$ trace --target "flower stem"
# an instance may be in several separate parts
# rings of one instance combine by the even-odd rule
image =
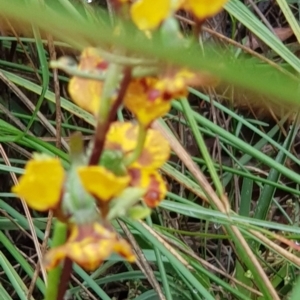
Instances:
[[[140,125],[139,128],[138,136],[137,145],[132,154],[124,160],[125,167],[130,165],[139,158],[143,150],[147,134],[147,128],[142,125]]]
[[[68,66],[65,62],[58,60],[56,61],[51,61],[50,63],[50,67],[59,69],[72,76],[77,76],[81,78],[102,81],[104,81],[106,77],[106,73],[104,71],[101,73],[95,73],[97,74],[87,71],[79,70],[77,66],[78,65],[72,66]],[[132,68],[132,77],[135,78],[139,78],[149,76],[153,76],[158,75],[160,70],[158,66],[157,65],[145,66],[138,65],[138,66],[133,67],[129,67],[127,68]]]
[[[123,72],[124,68],[114,63],[111,63],[106,73],[106,76],[102,92],[98,114],[98,119],[103,122],[107,120],[110,110],[111,106],[114,101],[115,94],[118,89],[120,81],[120,76]]]
[[[52,270],[48,273],[48,284],[45,297],[45,300],[53,300],[57,299],[60,280],[61,278],[62,266],[58,266]],[[63,244],[65,243],[67,235],[67,225],[61,222],[56,220],[54,225],[54,229],[51,248],[52,247],[53,248]]]
[[[106,116],[105,120],[99,120],[96,129],[95,137],[93,143],[94,143],[89,162],[89,165],[98,165],[100,157],[104,147],[105,139],[106,134],[109,128],[110,123],[115,119],[118,109],[122,103],[126,91],[131,79],[131,68],[125,68],[123,72],[124,74],[123,78],[120,85],[119,92],[117,97],[113,103],[110,109],[108,116]]]
[[[71,277],[73,262],[71,259],[67,258],[65,258],[64,263],[62,269],[59,286],[58,288],[58,292],[56,300],[63,300],[65,299],[65,295],[68,287],[69,281]]]

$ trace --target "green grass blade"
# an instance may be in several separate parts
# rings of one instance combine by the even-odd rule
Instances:
[[[292,29],[298,41],[299,43],[300,41],[300,29],[299,24],[289,6],[286,0],[276,0],[276,1],[284,15],[288,23]],[[299,2],[298,3],[299,5]]]
[[[129,224],[129,225],[137,230],[141,233],[142,237],[146,239],[149,243],[156,246],[163,255],[167,257],[169,261],[172,265],[174,269],[174,270],[178,271],[180,276],[184,276],[186,280],[188,280],[190,284],[197,292],[208,300],[210,299],[213,300],[214,298],[207,290],[195,277],[188,269],[169,252],[161,243],[157,241],[155,237],[150,234],[146,229],[137,222],[127,219],[124,221]]]
[[[250,213],[252,197],[253,187],[253,181],[252,179],[244,178],[243,180],[241,192],[240,196],[241,198],[240,202],[239,215],[248,217]]]
[[[23,270],[28,274],[30,278],[33,278],[34,272],[33,268],[32,268],[26,260],[19,252],[6,236],[1,230],[0,233],[0,241],[1,243],[9,252],[15,259],[20,265]],[[38,277],[36,283],[36,285],[40,291],[44,294],[45,290],[45,285],[43,281],[42,281],[40,277]]]
[[[161,275],[162,282],[164,290],[164,294],[166,298],[166,300],[173,300],[173,299],[166,271],[161,253],[157,247],[154,247],[154,251],[158,268]],[[148,216],[146,219],[147,224],[152,228],[153,227],[153,223],[150,217]]]
[[[300,297],[300,277],[299,275],[295,285],[292,293],[290,297],[290,300],[298,300]]]
[[[13,287],[18,295],[20,300],[28,300],[27,296],[28,292],[28,290],[24,283],[12,266],[1,251],[0,252],[0,264],[5,273]],[[34,300],[34,298],[30,296],[30,300]]]
[[[189,217],[203,220],[207,220],[214,223],[225,225],[229,225],[229,224],[238,226],[240,228],[250,228],[260,231],[260,228],[267,228],[270,230],[275,230],[290,233],[294,233],[298,236],[293,238],[300,239],[300,228],[293,226],[286,225],[274,222],[265,221],[257,219],[249,218],[235,214],[230,215],[230,219],[227,215],[220,212],[205,208],[197,204],[191,205],[181,203],[177,203],[172,201],[164,200],[160,205],[160,207]]]
[[[289,178],[296,182],[300,183],[300,175],[295,172],[282,165],[275,163],[273,159],[259,151],[251,147],[246,143],[233,135],[221,127],[217,127],[214,123],[195,112],[193,112],[195,118],[198,123],[203,126],[215,132],[215,133],[229,142],[234,146],[263,162],[267,165],[276,169],[284,175]],[[173,102],[172,105],[175,108],[180,111],[182,111],[181,106],[178,102]]]
[[[300,71],[300,61],[279,39],[279,38],[274,35],[243,3],[238,0],[231,0],[225,5],[225,9],[232,15],[249,29],[253,34],[259,38],[265,43],[287,62],[299,73]]]
[[[9,294],[5,289],[2,284],[1,282],[0,285],[0,299],[3,300],[13,300],[10,296]]]
[[[187,100],[188,99],[181,99],[180,102],[182,106],[183,112],[185,117],[188,121],[191,129],[195,138],[198,148],[202,156],[205,161],[216,189],[217,193],[219,197],[222,197],[223,193],[224,193],[222,184],[218,175],[215,168],[210,155],[208,151],[204,140],[200,132],[194,117],[193,112]]]
[[[259,219],[266,219],[267,215],[268,212],[272,202],[272,200],[276,190],[274,186],[266,185],[265,185],[259,198],[257,204],[254,214],[254,218]],[[284,148],[289,151],[291,147],[295,137],[298,131],[299,127],[294,124],[292,128],[289,132],[288,136],[287,136],[283,145]],[[271,169],[268,176],[268,180],[272,182],[278,182],[280,178],[280,173],[279,171],[275,169]],[[286,160],[286,156],[283,152],[279,151],[276,157],[275,161],[279,164],[284,165]]]

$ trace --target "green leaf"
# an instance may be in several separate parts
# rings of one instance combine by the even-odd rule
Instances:
[[[116,175],[119,176],[123,176],[127,174],[127,171],[125,166],[123,162],[123,155],[121,151],[115,150],[104,150],[101,156],[100,161],[100,165],[104,167],[112,172]]]
[[[128,212],[128,216],[133,219],[136,220],[144,219],[145,218],[151,214],[151,210],[150,208],[138,205],[135,206],[130,208],[129,208]]]
[[[107,219],[110,220],[114,219],[114,218],[126,215],[128,211],[128,209],[135,205],[145,193],[145,189],[136,187],[128,187],[117,197],[111,200],[109,213],[108,214]]]
[[[84,151],[83,136],[81,132],[76,132],[70,136],[70,156],[73,164],[80,165],[84,164],[84,158],[83,160],[84,155]]]

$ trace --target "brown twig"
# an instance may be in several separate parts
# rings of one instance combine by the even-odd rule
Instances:
[[[58,71],[55,67],[53,70],[54,94],[55,94],[56,114],[56,146],[57,148],[61,148],[61,130],[62,116],[61,107],[60,92],[60,88],[58,76]],[[51,61],[56,61],[57,57],[55,48],[53,40],[53,37],[50,35],[47,36],[49,52]]]
[[[47,245],[51,230],[52,220],[53,216],[53,212],[51,211],[49,211],[47,224],[46,227],[45,231],[44,238],[41,248],[41,249],[42,254],[43,256],[47,249]],[[35,287],[39,274],[41,267],[40,262],[38,262],[36,266],[36,268],[32,278],[28,292],[27,298],[30,299],[33,291]]]

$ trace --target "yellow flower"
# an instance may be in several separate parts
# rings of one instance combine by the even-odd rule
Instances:
[[[141,154],[137,160],[130,165],[130,167],[140,168],[146,170],[151,170],[160,168],[168,159],[170,155],[170,147],[168,142],[163,136],[160,132],[153,129],[148,129],[144,146],[143,150]]]
[[[157,170],[159,168],[167,161],[170,154],[170,148],[168,143],[162,135],[157,131],[152,129],[148,129],[143,150],[139,158],[128,167],[128,172],[130,176],[130,186],[145,188],[146,192],[143,197],[144,202],[150,207],[154,207],[158,205],[161,200],[164,199],[167,189],[163,179]],[[125,157],[131,154],[135,147],[138,135],[138,126],[128,122],[124,123],[117,122],[112,123],[106,138],[105,148],[109,150],[117,150],[122,152]]]
[[[138,126],[133,125],[131,122],[115,122],[110,125],[110,126],[109,130],[106,136],[105,144],[105,148],[107,149],[114,150],[119,150],[124,153],[128,153],[132,151],[136,147],[137,141]]]
[[[171,100],[178,99],[188,96],[188,92],[187,85],[196,86],[213,86],[217,84],[218,80],[210,74],[204,72],[198,73],[194,73],[186,69],[177,70],[171,67],[169,67],[165,73],[160,78],[150,77],[135,79],[131,82],[127,90],[124,100],[125,105],[136,117],[141,124],[146,127],[150,125],[153,121],[167,113],[171,107]]]
[[[187,86],[189,83],[198,82],[196,74],[193,73],[186,69],[182,69],[178,71],[169,70],[170,74],[169,74],[158,81],[157,82],[155,86],[155,89],[159,91],[163,94],[165,98],[177,98],[187,96],[188,92],[187,90]]]
[[[19,185],[14,186],[12,190],[15,194],[24,199],[31,208],[40,211],[45,211],[56,208],[60,201],[61,190],[65,175],[64,170],[58,158],[50,158],[41,156],[41,158],[29,160],[26,166],[24,175],[20,177]]]
[[[178,71],[170,69],[161,78],[151,77],[141,78],[132,80],[129,85],[124,98],[124,104],[136,116],[140,123],[145,126],[149,126],[153,120],[162,116],[170,110],[171,105],[170,101],[175,98],[186,97],[188,93],[187,86],[190,83],[205,84],[209,76],[204,75],[199,78],[199,76],[185,69]],[[95,115],[99,112],[99,108],[103,85],[101,81],[74,76],[70,81],[69,86],[69,92],[74,102],[81,107]],[[79,66],[79,70],[87,72],[91,74],[98,74],[102,73],[107,69],[108,65],[99,55],[97,49],[93,48],[86,48],[82,53]]]
[[[218,13],[226,3],[229,0],[185,0],[187,1],[183,1],[182,8],[186,10],[195,15],[195,17],[201,20],[211,17]]]
[[[78,172],[80,179],[86,191],[93,195],[98,199],[105,202],[111,199],[112,197],[117,195],[125,189],[128,185],[130,180],[129,176],[117,176],[103,167],[99,166],[87,166],[83,167],[79,167]]]
[[[139,122],[145,126],[149,126],[151,122],[167,113],[171,109],[170,99],[164,99],[161,94],[160,90],[155,90],[155,85],[159,80],[155,78],[144,78],[142,79],[137,79],[132,81],[128,88],[124,99],[124,103],[127,108],[135,115]]]
[[[96,270],[104,260],[108,259],[113,252],[114,252],[125,258],[129,262],[135,262],[135,257],[129,244],[123,239],[118,239],[116,232],[106,228],[99,223],[91,223],[93,224],[72,225],[70,229],[71,235],[65,244],[59,247],[51,249],[45,256],[45,267],[49,270],[57,266],[60,262],[66,258],[70,259],[88,271]]]
[[[76,77],[72,77],[69,83],[68,90],[73,101],[78,105],[84,109],[96,115],[99,110],[100,100],[102,90],[103,82],[96,80],[83,78],[75,76]],[[91,74],[101,74],[107,69],[108,65],[99,55],[95,48],[87,48],[83,50],[80,60],[79,67],[79,71],[85,71]]]
[[[133,21],[140,30],[151,30],[157,28],[164,20],[173,15],[176,11],[180,9],[184,9],[193,14],[197,19],[202,20],[210,17],[214,15],[220,11],[224,5],[228,0],[171,0],[162,0],[158,1],[146,0],[138,0],[132,4],[131,9],[131,17]]]
[[[141,30],[150,30],[156,27],[165,19],[179,7],[172,5],[173,1],[169,0],[151,1],[139,0],[134,3],[131,8],[131,16],[133,21],[137,26]]]
[[[167,190],[166,184],[161,175],[157,171],[149,170],[145,170],[137,168],[130,168],[129,172],[131,176],[131,185],[135,187],[140,187],[146,189],[146,193],[143,197],[143,200],[147,206],[153,208],[157,206],[165,197]]]
[[[14,186],[11,190],[20,197],[24,198],[28,205],[33,209],[40,211],[46,211],[52,209],[57,209],[56,212],[60,214],[59,216],[63,219],[62,211],[59,210],[61,200],[61,195],[65,180],[73,180],[71,176],[66,176],[63,168],[59,159],[46,157],[41,155],[29,161],[25,168],[25,174],[20,179],[19,185]],[[103,167],[99,166],[83,166],[75,169],[81,182],[83,188],[89,193],[97,199],[99,208],[101,209],[102,216],[106,215],[108,208],[108,203],[106,204],[110,199],[119,194],[130,184],[130,176],[117,176]],[[66,184],[65,189],[69,185]],[[72,201],[71,197],[68,201]]]
[[[78,173],[79,177],[86,191],[93,195],[97,201],[97,205],[100,211],[102,219],[105,219],[109,211],[110,201],[113,197],[118,196],[130,183],[130,176],[117,176],[103,167],[101,166],[88,166],[84,167],[78,167]]]
[[[156,119],[167,113],[171,107],[171,101],[172,99],[184,97],[188,95],[187,86],[188,82],[193,80],[195,76],[194,74],[188,71],[183,70],[176,73],[165,76],[161,79],[150,77],[133,80],[129,86],[124,99],[125,106],[133,113],[134,113],[138,120],[143,126],[147,127]]]
[[[145,143],[142,152],[140,156],[130,167],[140,168],[147,169],[156,169],[160,167],[168,160],[170,153],[170,147],[167,141],[160,132],[153,129],[148,129],[147,131]],[[106,138],[105,148],[109,150],[118,150],[122,152],[124,156],[130,155],[135,148],[137,144],[138,132],[138,126],[130,122],[116,122],[112,123],[108,132]]]

